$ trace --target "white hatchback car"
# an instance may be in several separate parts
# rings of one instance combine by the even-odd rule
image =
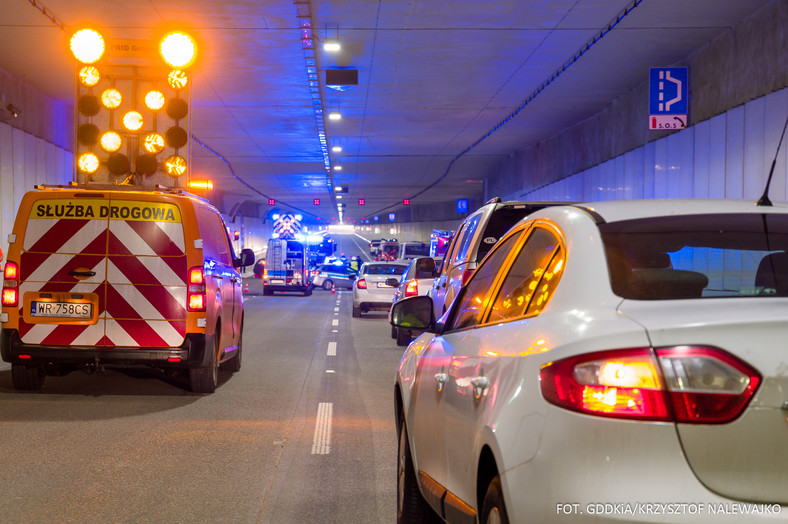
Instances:
[[[547,208],[528,216],[504,236],[482,262],[446,313],[436,322],[429,297],[405,298],[390,309],[393,326],[428,331],[409,345],[399,366],[395,386],[399,440],[398,481],[398,522],[425,522],[438,515],[448,522],[631,522],[754,523],[788,519],[788,310],[788,202],[761,208],[750,202],[701,200],[641,200],[579,204]]]
[[[362,264],[357,277],[353,285],[353,317],[359,318],[362,313],[372,310],[389,310],[391,306],[395,288],[385,282],[389,278],[398,277],[403,274],[409,261],[381,261],[379,262],[369,262]]]
[[[404,273],[395,282],[391,280],[386,281],[394,287],[393,303],[411,296],[426,295],[432,288],[433,282],[438,273],[437,268],[440,264],[440,260],[425,256],[411,259]],[[396,339],[399,346],[407,346],[414,334],[408,329],[402,329],[392,326],[391,331],[391,337]]]

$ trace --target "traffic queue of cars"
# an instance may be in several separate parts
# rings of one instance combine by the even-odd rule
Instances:
[[[498,235],[450,300],[435,307],[435,296],[412,296],[393,303],[389,318],[394,329],[424,332],[405,350],[394,383],[398,437],[398,522],[575,522],[761,522],[784,519],[788,502],[788,443],[785,426],[788,390],[782,341],[788,333],[788,206],[758,206],[742,201],[686,200],[640,200],[543,206]],[[458,232],[443,264],[444,268],[465,249],[467,220]],[[473,239],[487,237],[477,224]]]

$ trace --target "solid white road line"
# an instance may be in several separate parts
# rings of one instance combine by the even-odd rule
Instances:
[[[311,454],[317,454],[324,455],[330,453],[331,430],[332,420],[333,403],[321,403],[318,404],[318,410]]]
[[[327,356],[336,356],[337,342],[328,342]]]

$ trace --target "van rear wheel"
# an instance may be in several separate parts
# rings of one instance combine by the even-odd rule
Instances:
[[[15,389],[25,391],[33,391],[41,389],[43,386],[46,375],[38,366],[30,367],[19,364],[12,364],[12,381]]]
[[[212,336],[213,342],[210,348],[206,348],[212,353],[207,367],[189,369],[190,388],[193,393],[213,393],[218,385],[218,361],[219,339],[219,330]]]

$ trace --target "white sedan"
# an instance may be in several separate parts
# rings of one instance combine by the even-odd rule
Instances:
[[[434,320],[429,297],[409,297],[391,307],[392,326],[427,331],[408,346],[398,369],[395,386],[399,443],[398,478],[398,522],[426,522],[439,516],[448,522],[506,523],[633,522],[754,523],[788,519],[788,203],[763,208],[746,201],[643,200],[569,205],[538,210],[509,231],[488,254],[442,318]]]
[[[390,310],[395,288],[386,282],[389,278],[397,278],[404,273],[408,263],[407,261],[378,261],[363,263],[359,270],[358,276],[353,285],[353,317],[357,318],[371,310]]]

